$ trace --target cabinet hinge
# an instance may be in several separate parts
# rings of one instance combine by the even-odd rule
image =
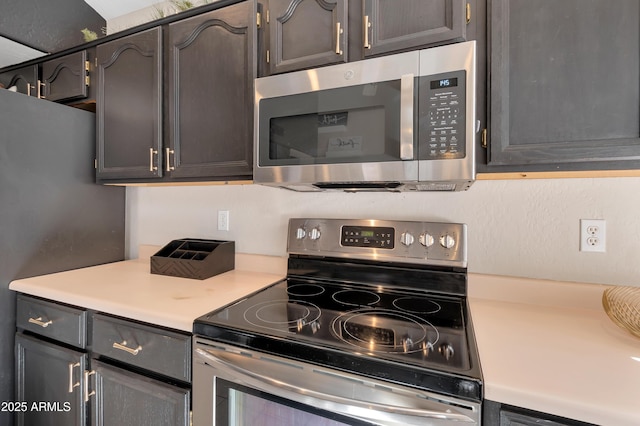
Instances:
[[[88,61],[85,61],[85,71],[89,72],[90,70],[90,61],[86,60]]]
[[[270,22],[270,14],[268,8],[266,11],[266,23],[269,24]]]
[[[259,12],[257,12],[256,23],[257,28],[260,29],[261,27],[261,13]]]
[[[467,3],[466,6],[466,24],[469,24],[471,20],[471,7],[469,3]]]
[[[483,129],[481,137],[481,145],[483,148],[487,148],[487,128]]]
[[[90,76],[85,76],[85,84],[86,86],[90,86]]]
[[[94,169],[97,169],[97,159],[94,159]]]
[[[270,50],[267,50],[266,53],[266,62],[269,63],[270,63]]]
[[[94,63],[96,68],[98,67],[98,60],[96,56],[94,59]]]

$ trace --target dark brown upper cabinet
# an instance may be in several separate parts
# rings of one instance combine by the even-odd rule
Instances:
[[[115,183],[244,180],[251,180],[253,165],[253,81],[257,73],[257,4],[253,1],[247,1],[207,12],[115,40],[98,46],[97,151],[97,180]]]
[[[82,50],[62,57],[43,62],[42,65],[42,79],[43,87],[41,91],[43,98],[53,101],[69,101],[86,98],[88,96],[90,83],[90,62],[86,50]]]
[[[467,39],[467,25],[471,18],[471,5],[465,0],[435,0],[427,2],[423,0],[363,0],[363,23],[364,39],[363,44],[365,57],[392,52],[419,48],[425,46],[457,41],[463,41]]]
[[[490,119],[488,153],[489,172],[507,168],[518,171],[594,170],[616,168],[637,168],[640,163],[640,3],[636,0],[621,0],[614,3],[604,0],[585,1],[569,0],[554,2],[527,0],[489,0],[489,54]]]
[[[347,61],[347,39],[348,35],[347,0],[268,0],[267,18],[269,30],[269,46],[267,52],[269,67],[269,73],[273,74]]]
[[[251,179],[253,163],[253,80],[257,74],[256,51],[256,7],[254,2],[247,1],[173,23],[168,26],[169,51],[168,58],[168,143],[165,148],[166,164],[165,172],[174,178]]]
[[[419,0],[267,0],[265,15],[268,37],[264,54],[268,64],[265,74],[273,74],[363,59],[368,57],[448,43],[468,39],[468,28],[476,0],[435,0],[426,2]]]
[[[0,73],[0,83],[2,83],[7,90],[15,85],[17,93],[22,93],[31,96],[37,96],[39,88],[38,71],[38,65],[32,65]]]
[[[97,154],[96,175],[99,180],[149,178],[157,178],[162,176],[163,145],[162,130],[162,32],[160,26],[148,30],[108,42],[97,46],[98,78],[96,114]]]

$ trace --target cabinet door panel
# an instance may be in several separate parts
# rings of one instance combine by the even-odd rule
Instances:
[[[97,148],[97,175],[99,179],[144,178],[162,176],[162,100],[161,96],[162,64],[161,27],[158,27],[97,46],[98,70],[98,86],[96,114]]]
[[[640,63],[640,3],[634,0],[622,0],[611,7],[611,2],[605,0],[548,2],[524,0],[490,0],[490,72],[491,80],[489,165],[533,165],[625,159],[640,159]]]
[[[427,45],[452,41],[462,41],[466,39],[466,0],[441,0],[425,2],[424,0],[364,0],[363,5],[364,25],[367,26],[366,31],[364,55],[369,56],[396,51],[412,49]]]
[[[189,390],[183,389],[96,361],[92,360],[93,369],[95,373],[95,395],[91,397],[95,403],[92,407],[95,426],[119,425],[162,426],[185,426],[189,424],[189,406],[190,394]]]
[[[347,0],[269,0],[269,50],[270,70],[271,74],[279,73],[347,61],[347,42],[348,35]]]
[[[31,96],[37,96],[38,74],[38,65],[33,65],[0,74],[0,81],[7,89],[13,86],[16,86],[17,92],[30,95]]]
[[[170,64],[169,74],[169,126],[171,138],[167,165],[173,178],[210,178],[250,177],[252,172],[253,124],[253,79],[256,75],[255,30],[255,3],[244,2],[169,25]]]
[[[58,425],[81,426],[86,424],[86,409],[82,394],[83,384],[83,373],[87,366],[87,355],[18,333],[16,337],[16,396],[18,401],[23,401],[27,403],[26,411],[16,413],[16,421],[18,426],[37,426],[44,425],[51,426]]]
[[[44,98],[52,101],[73,100],[71,99],[85,98],[87,95],[88,82],[87,77],[88,73],[87,52],[83,50],[63,57],[44,62],[42,65],[42,73],[45,90],[44,91]]]

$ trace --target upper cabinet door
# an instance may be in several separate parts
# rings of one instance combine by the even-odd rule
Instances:
[[[621,0],[614,3],[606,0],[566,0],[553,2],[536,0],[491,0],[489,4],[490,60],[490,116],[488,165],[515,165],[520,170],[597,169],[603,167],[602,161],[619,162],[615,168],[625,167],[619,159],[638,160],[640,155],[640,3],[636,0]]]
[[[42,74],[44,86],[43,98],[53,101],[59,101],[83,98],[87,97],[87,91],[89,84],[89,64],[87,60],[87,52],[85,50],[48,61],[42,63]]]
[[[97,150],[97,179],[145,178],[162,176],[162,48],[161,28],[157,27],[152,29],[99,45],[97,49],[98,79],[96,115]]]
[[[39,85],[38,76],[38,66],[36,65],[29,66],[14,70],[5,72],[0,75],[0,83],[2,83],[7,90],[15,85],[16,91],[31,96],[38,96]]]
[[[253,129],[253,80],[256,76],[256,2],[243,2],[177,22],[169,25],[168,97],[169,101],[169,145],[165,148],[167,159],[166,168],[172,178],[250,178],[252,174]]]
[[[274,74],[347,61],[347,39],[348,35],[347,0],[268,0],[268,7],[269,45],[268,56],[270,73]]]
[[[468,16],[466,0],[434,0],[430,1],[418,0],[363,0],[364,57],[396,51],[408,50],[432,44],[440,44],[444,42],[465,40]]]

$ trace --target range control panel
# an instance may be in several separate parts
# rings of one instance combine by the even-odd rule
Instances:
[[[464,158],[466,153],[465,136],[465,71],[459,71],[450,73],[432,76],[420,77],[419,116],[419,145],[420,159],[439,159]]]
[[[289,219],[288,252],[292,254],[299,254],[377,260],[389,262],[400,262],[467,267],[466,238],[466,224],[434,222],[395,221],[347,219]]]

